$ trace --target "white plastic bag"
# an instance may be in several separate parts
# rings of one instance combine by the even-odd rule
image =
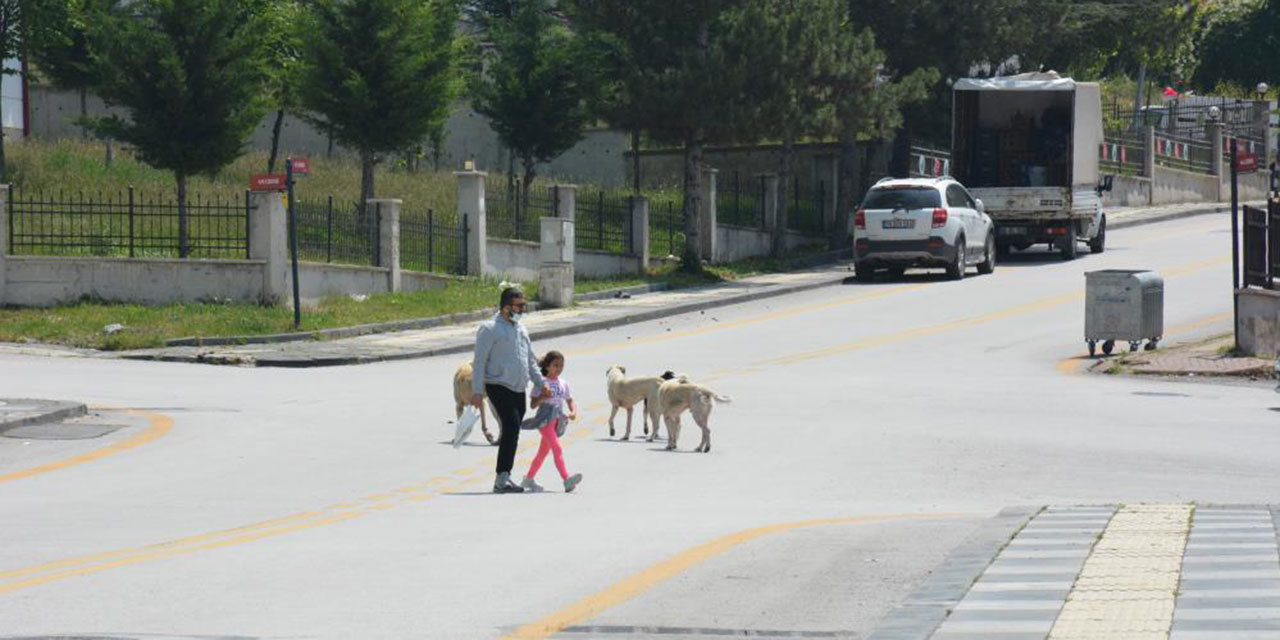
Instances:
[[[468,438],[474,427],[480,418],[479,412],[474,406],[468,405],[464,410],[463,414],[457,419],[455,435],[452,444],[454,448],[459,448],[462,444]]]

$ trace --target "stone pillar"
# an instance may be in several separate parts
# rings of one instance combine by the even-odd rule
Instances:
[[[489,272],[487,261],[487,227],[486,222],[485,183],[486,173],[479,171],[458,171],[453,173],[457,180],[457,211],[460,220],[464,221],[467,229],[466,238],[467,260],[467,275],[480,276]]]
[[[1219,123],[1211,123],[1205,126],[1207,138],[1212,147],[1211,174],[1217,176],[1217,196],[1216,200],[1220,202],[1230,198],[1230,185],[1229,181],[1230,169],[1223,165],[1230,159],[1223,151],[1224,139],[1223,126]]]
[[[702,203],[703,207],[699,217],[699,232],[700,252],[703,260],[710,263],[715,263],[718,257],[716,236],[717,228],[717,212],[716,195],[717,191],[716,178],[719,170],[712,168],[703,168],[702,173]]]
[[[576,220],[576,185],[562,184],[558,184],[554,186],[556,200],[555,204],[557,217],[568,220]]]
[[[251,192],[249,259],[265,261],[263,286],[260,298],[268,304],[291,304],[291,272],[290,267],[288,223],[285,193],[278,191]]]
[[[761,175],[765,182],[764,203],[764,229],[768,232],[772,233],[778,228],[778,212],[780,181],[778,174],[774,173],[766,173]]]
[[[650,233],[649,202],[643,195],[633,195],[630,201],[632,252],[638,259],[640,273],[644,273],[649,268],[650,254]]]
[[[574,264],[575,250],[574,221],[569,219],[545,217],[540,220],[540,243],[539,290],[540,302],[551,307],[566,307],[572,305],[574,289]]]
[[[389,268],[387,288],[389,292],[397,292],[401,290],[400,239],[400,215],[403,201],[399,199],[369,199],[365,204],[379,213],[379,267]]]
[[[1148,125],[1144,127],[1144,153],[1143,164],[1144,166],[1142,175],[1149,179],[1147,194],[1147,205],[1154,205],[1155,187],[1155,129],[1154,125]]]

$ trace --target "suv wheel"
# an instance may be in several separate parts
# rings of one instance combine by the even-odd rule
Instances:
[[[966,240],[964,235],[961,235],[957,238],[954,262],[946,268],[946,274],[949,280],[963,280],[967,266],[966,254]]]
[[[990,235],[988,235],[984,251],[984,260],[977,267],[979,274],[988,275],[994,272],[996,264],[996,253],[994,238]]]
[[[873,280],[875,271],[871,267],[861,264],[857,264],[855,267],[855,272],[854,277],[855,281],[862,283],[867,283]]]

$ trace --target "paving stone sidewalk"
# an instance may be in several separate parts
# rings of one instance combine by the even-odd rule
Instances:
[[[1103,359],[1091,366],[1091,371],[1129,374],[1186,377],[1223,377],[1256,380],[1274,379],[1275,360],[1234,355],[1230,353],[1234,340],[1229,334],[1198,342],[1164,348],[1154,351],[1124,354],[1108,359]]]
[[[869,638],[879,640],[1280,640],[1280,558],[1276,525],[1280,512],[1276,505],[1198,506],[1187,504],[1136,504],[1092,506],[1049,506],[1019,518],[1026,510],[1005,512],[975,537],[987,544],[993,528],[1007,530],[1007,544],[991,554],[985,568],[973,573],[973,549],[969,546],[952,555],[936,575],[972,574],[972,584],[960,594],[939,592],[936,584],[926,583]]]

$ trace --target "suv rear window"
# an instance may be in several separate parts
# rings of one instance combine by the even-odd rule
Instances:
[[[928,187],[889,187],[870,190],[863,205],[864,209],[888,209],[892,210],[901,209],[929,209],[941,207],[940,193],[936,189]]]

